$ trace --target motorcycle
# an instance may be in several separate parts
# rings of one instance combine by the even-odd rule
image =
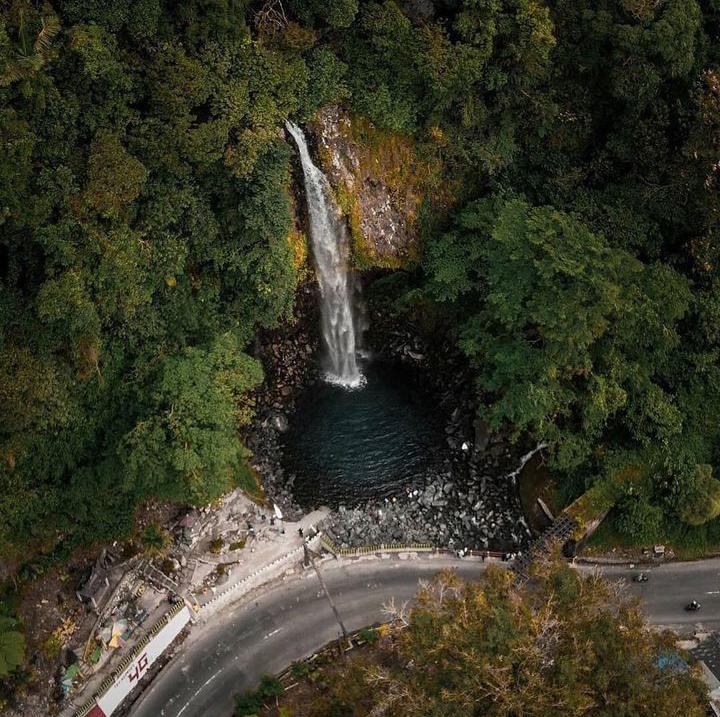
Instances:
[[[685,606],[686,611],[698,611],[701,607],[700,603],[694,600]]]

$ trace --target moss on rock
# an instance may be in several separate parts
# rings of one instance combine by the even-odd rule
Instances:
[[[337,204],[345,215],[350,229],[353,265],[358,269],[383,268],[392,269],[414,264],[419,260],[419,219],[421,206],[433,188],[439,184],[440,164],[419,159],[412,141],[406,135],[377,128],[365,118],[348,114],[336,107],[320,110],[311,126],[317,141],[317,157],[335,192]]]

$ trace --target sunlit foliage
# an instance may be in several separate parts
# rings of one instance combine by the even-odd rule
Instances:
[[[441,573],[420,591],[415,607],[407,610],[396,604],[393,621],[380,640],[380,648],[359,664],[355,663],[327,682],[321,696],[303,712],[310,717],[384,715],[388,717],[556,717],[621,715],[629,717],[682,714],[700,717],[706,713],[705,684],[677,652],[673,633],[659,633],[647,625],[637,604],[621,594],[620,589],[595,576],[583,577],[563,563],[542,566],[531,581],[518,588],[509,572],[491,566],[479,582],[464,582],[451,572]]]

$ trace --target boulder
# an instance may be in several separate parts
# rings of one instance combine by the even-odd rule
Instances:
[[[490,439],[490,428],[487,422],[479,418],[474,422],[475,434],[475,446],[478,451],[483,452],[487,449]]]

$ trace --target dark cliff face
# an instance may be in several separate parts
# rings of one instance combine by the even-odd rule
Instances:
[[[403,136],[378,130],[363,118],[352,117],[336,105],[319,111],[310,127],[317,150],[317,159],[335,191],[337,202],[347,218],[351,233],[354,264],[360,269],[368,269],[373,267],[396,268],[415,261],[418,255],[418,215],[425,193],[429,169],[416,159],[410,141]]]

